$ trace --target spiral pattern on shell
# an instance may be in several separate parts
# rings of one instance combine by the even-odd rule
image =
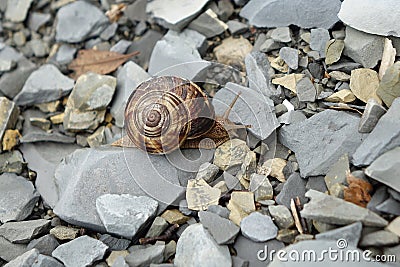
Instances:
[[[125,111],[125,127],[129,138],[137,147],[150,153],[157,154],[163,154],[168,153],[178,148],[187,139],[197,138],[211,129],[214,124],[214,120],[215,116],[213,107],[202,90],[195,84],[188,80],[182,78],[171,76],[163,76],[150,79],[140,84],[129,98]]]

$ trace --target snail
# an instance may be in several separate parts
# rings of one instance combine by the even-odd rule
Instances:
[[[179,77],[171,76],[161,76],[152,78],[140,84],[130,96],[125,109],[125,128],[128,135],[113,143],[114,146],[131,147],[136,147],[151,154],[167,154],[179,148],[200,148],[211,149],[220,145],[230,139],[230,131],[237,129],[251,127],[248,125],[237,125],[227,119],[231,110],[240,95],[238,93],[222,116],[216,116],[212,105],[207,96],[198,85],[193,82]]]

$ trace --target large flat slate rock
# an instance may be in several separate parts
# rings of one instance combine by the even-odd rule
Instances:
[[[279,131],[279,138],[282,144],[295,152],[300,168],[300,173],[302,177],[324,175],[329,171],[329,167],[340,158],[344,154],[348,154],[350,158],[361,143],[365,135],[358,132],[359,117],[348,112],[329,110],[325,110],[304,121],[282,127]]]

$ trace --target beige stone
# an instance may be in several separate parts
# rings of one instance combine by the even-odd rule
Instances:
[[[221,195],[221,190],[218,188],[214,188],[207,184],[204,179],[192,179],[188,181],[186,193],[186,199],[188,204],[188,208],[192,210],[205,210],[211,205],[218,205],[219,199]]]
[[[270,61],[271,67],[283,73],[284,73],[288,72],[289,68],[288,66],[283,59],[278,56],[279,57],[276,57],[268,56],[268,60]]]
[[[360,68],[351,71],[350,88],[354,95],[363,102],[367,103],[368,99],[373,98],[380,104],[383,103],[379,97],[376,93],[379,86],[379,82],[378,73],[371,69],[364,68]]]
[[[176,209],[171,209],[173,210],[167,210],[160,216],[164,219],[169,223],[172,224],[183,224],[190,219],[190,217],[183,215],[180,211]]]
[[[294,93],[296,93],[296,86],[299,80],[300,81],[304,76],[304,74],[290,74],[279,78],[272,79],[272,83],[274,84],[283,86],[288,89]]]
[[[253,192],[234,191],[231,195],[231,198],[227,206],[227,208],[231,211],[229,217],[229,219],[239,226],[242,219],[249,215],[251,212],[255,211],[254,196]]]
[[[386,228],[386,230],[387,230],[395,234],[400,237],[400,216],[396,218],[391,222],[390,223]]]
[[[330,75],[331,79],[333,79],[337,81],[346,81],[346,82],[350,80],[350,75],[347,74],[343,72],[339,71],[333,71],[329,73],[329,77]]]
[[[357,99],[356,98],[352,91],[348,89],[343,89],[339,91],[338,91],[326,98],[325,97],[325,101],[332,102],[339,102],[348,103],[352,102]]]
[[[215,152],[214,161],[214,165],[218,166],[222,170],[226,170],[231,167],[236,166],[241,166],[245,159],[249,155],[247,155],[250,150],[245,141],[238,139],[233,139],[226,142],[218,147]]]
[[[76,238],[78,233],[79,233],[79,229],[69,227],[58,225],[50,230],[50,234],[54,235],[57,239],[62,240],[71,240]]]
[[[50,121],[54,124],[62,124],[64,119],[64,115],[66,114],[63,113],[61,113],[50,117]]]
[[[114,263],[116,259],[120,256],[124,257],[125,258],[128,254],[129,256],[129,252],[126,250],[122,250],[120,251],[112,251],[106,260],[106,261],[109,266],[113,266]]]
[[[50,102],[38,104],[34,105],[38,108],[43,112],[46,113],[53,113],[57,111],[60,106],[61,102],[58,100],[56,101]]]
[[[18,145],[19,141],[19,139],[21,136],[21,135],[17,129],[15,130],[8,129],[10,130],[6,130],[2,141],[2,147],[3,151],[9,151],[11,150]]]
[[[285,182],[286,180],[283,173],[283,170],[287,163],[288,162],[284,159],[278,158],[273,158],[275,159],[270,159],[263,163],[263,165],[258,168],[258,173],[260,174],[272,176],[282,182]]]
[[[214,52],[218,62],[223,64],[232,65],[239,65],[244,67],[244,60],[246,55],[250,53],[253,47],[250,42],[246,39],[242,37],[236,38],[230,37],[223,40],[221,44],[214,48]]]
[[[330,65],[338,61],[341,57],[344,47],[344,41],[342,40],[337,40],[333,39],[329,41],[328,41],[326,45],[325,53],[326,55],[325,59],[325,63],[328,65]]]

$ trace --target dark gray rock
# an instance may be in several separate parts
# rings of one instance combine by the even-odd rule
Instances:
[[[276,200],[277,204],[283,205],[290,209],[290,200],[293,198],[299,197],[301,203],[303,204],[307,202],[307,199],[305,198],[306,186],[307,180],[304,179],[300,177],[300,175],[296,172],[293,173],[293,174],[289,176],[285,183],[283,185],[281,192],[277,195]]]
[[[14,243],[29,243],[30,240],[44,234],[48,232],[50,228],[50,220],[42,219],[34,220],[16,222],[7,222],[0,226],[0,235],[4,237],[8,240]]]
[[[312,189],[316,190],[320,192],[326,192],[327,190],[326,184],[323,176],[315,176],[313,177],[309,177],[306,185],[306,189]]]
[[[39,254],[37,259],[33,266],[31,267],[63,267],[64,265],[52,257],[40,254]]]
[[[317,29],[311,29],[310,40],[310,48],[315,51],[319,52],[320,57],[324,58],[325,56],[325,50],[326,44],[330,39],[329,31],[327,29],[319,28]]]
[[[128,2],[130,3],[132,4],[127,5],[125,10],[124,11],[124,15],[126,15],[130,20],[134,22],[139,21],[144,21],[147,19],[146,12],[147,0],[139,0],[137,1],[132,2],[134,3]]]
[[[189,0],[175,0],[167,2],[160,0],[154,0],[156,1],[149,2],[146,7],[146,12],[151,14],[151,18],[155,20],[159,24],[167,28],[179,31],[183,29],[197,14],[199,14],[204,6],[209,0],[202,0],[193,2]]]
[[[214,213],[207,211],[200,211],[198,215],[201,223],[210,233],[219,245],[232,244],[234,243],[234,240],[238,234],[241,229],[230,220],[222,217]]]
[[[228,189],[229,190],[242,190],[243,188],[238,178],[228,172],[224,172],[223,174],[223,178],[225,182]]]
[[[343,154],[348,153],[349,157],[353,155],[354,152],[361,143],[363,138],[362,134],[358,133],[359,118],[357,116],[341,111],[326,110],[317,114],[302,122],[289,125],[282,127],[279,132],[279,138],[282,144],[295,152],[299,164],[301,176],[303,177],[321,175],[325,175],[332,163],[337,161]],[[309,144],[306,146],[303,144]]]
[[[273,239],[277,236],[278,229],[273,222],[270,216],[264,215],[258,212],[252,212],[250,215],[242,219],[240,223],[240,229],[242,234],[246,237],[256,242],[264,242]]]
[[[31,12],[29,15],[28,21],[28,25],[29,29],[35,32],[38,31],[39,28],[47,23],[51,18],[51,14],[48,14],[36,12]]]
[[[345,44],[343,54],[353,59],[356,63],[360,63],[365,68],[374,68],[382,57],[384,42],[384,37],[370,34],[358,31],[348,26],[346,28],[346,36],[344,40]]]
[[[32,2],[34,1],[30,0],[19,0],[15,1],[11,0],[7,0],[7,7],[5,13],[5,18],[13,22],[23,22],[25,19]]]
[[[362,224],[361,222],[356,222],[343,227],[342,227],[315,235],[315,239],[320,240],[329,240],[336,241],[339,239],[343,239],[347,241],[348,245],[352,246],[353,247],[357,247],[360,239],[361,238]]]
[[[157,31],[153,30],[148,30],[140,39],[136,40],[134,40],[132,44],[129,48],[127,52],[128,53],[130,53],[136,51],[140,51],[140,54],[134,57],[133,58],[133,62],[134,61],[144,69],[148,69],[149,65],[150,58],[152,54],[154,47],[159,40],[163,37],[162,34]]]
[[[266,39],[260,46],[259,48],[260,52],[268,53],[268,52],[281,48],[283,45],[279,42],[274,41],[276,40],[270,39]]]
[[[272,77],[275,73],[270,64],[265,54],[257,51],[249,53],[245,58],[246,71],[249,82],[249,88],[267,97],[277,98],[280,94],[280,90],[275,88],[271,81]]]
[[[327,69],[329,72],[334,71],[339,71],[344,72],[348,74],[350,74],[352,70],[362,67],[363,66],[359,63],[357,63],[350,61],[343,61],[345,62],[341,62],[328,66]]]
[[[250,24],[259,27],[273,27],[288,26],[292,24],[296,25],[302,28],[321,28],[330,29],[338,20],[337,15],[341,6],[341,2],[338,0],[331,1],[327,0],[322,1],[310,0],[303,1],[299,0],[294,1],[290,0],[270,0],[266,1],[262,0],[251,0],[240,12],[240,16],[248,19]]]
[[[370,98],[368,101],[362,116],[360,120],[359,127],[358,129],[360,133],[370,133],[374,128],[378,122],[381,117],[386,113],[386,109],[381,105],[373,98]]]
[[[49,102],[56,100],[68,94],[72,89],[74,85],[74,81],[61,73],[54,65],[49,64],[45,64],[35,71],[30,75],[21,91],[14,99],[17,105],[29,105],[42,103]]]
[[[386,152],[373,161],[371,165],[364,172],[370,177],[374,178],[374,179],[391,187],[400,193],[400,183],[397,174],[399,172],[400,156],[400,146]]]
[[[231,266],[231,258],[228,247],[224,245],[218,245],[208,231],[200,224],[193,224],[186,228],[178,240],[177,245],[174,266],[181,267],[191,266],[195,265],[199,267],[218,267]]]
[[[400,98],[396,98],[393,102],[387,113],[382,116],[371,133],[368,136],[361,144],[354,153],[352,163],[357,166],[364,166],[370,164],[381,155],[390,150],[400,145]]]
[[[244,125],[251,125],[251,128],[248,129],[251,133],[261,140],[265,139],[272,134],[279,125],[276,118],[272,101],[267,97],[250,88],[241,86],[233,83],[227,83],[223,89],[218,90],[214,97],[212,102],[214,106],[216,114],[221,115],[224,113],[236,95],[240,92],[240,96],[230,112],[229,119],[233,122]]]
[[[145,237],[153,237],[161,235],[168,227],[169,225],[167,221],[163,218],[158,216],[158,217],[155,218],[147,233]]]
[[[15,174],[11,173],[5,173],[0,176],[0,201],[2,204],[2,208],[0,211],[0,222],[5,223],[11,221],[19,221],[24,219],[30,215],[40,196],[35,189],[32,183],[24,178]]]
[[[299,54],[298,50],[293,48],[287,47],[282,47],[279,52],[279,55],[280,57],[289,67],[290,68],[294,70],[298,69],[299,59]]]
[[[109,40],[111,38],[115,35],[116,32],[118,27],[118,23],[114,22],[105,28],[100,35],[100,38],[105,41]]]
[[[56,248],[60,245],[56,238],[52,235],[51,234],[47,234],[47,235],[41,237],[37,239],[32,240],[28,245],[27,248],[29,250],[34,248],[38,250],[40,254],[51,256],[51,254],[54,250]]]
[[[228,27],[228,28],[232,35],[237,35],[246,32],[249,28],[250,27],[246,24],[235,20],[230,20],[226,23]]]
[[[210,38],[223,33],[228,27],[225,23],[218,19],[217,15],[213,10],[209,9],[202,13],[188,25],[188,28],[192,29],[202,34],[208,38]]]
[[[400,10],[390,7],[393,5],[398,3],[394,0],[384,3],[371,0],[364,1],[362,0],[354,0],[356,1],[344,0],[338,16],[344,23],[352,27],[361,31],[373,34],[387,36],[395,36],[400,37],[400,28],[398,24],[393,24],[391,18],[400,16]],[[362,5],[363,8],[358,8]]]
[[[100,241],[85,235],[77,238],[71,241],[66,243],[59,246],[53,251],[52,256],[57,259],[61,261],[66,267],[87,266],[98,260],[102,259],[108,247]],[[71,255],[75,255],[72,258]]]
[[[391,196],[375,207],[380,213],[391,214],[399,216],[400,214],[400,202],[395,199]]]
[[[6,261],[10,261],[16,258],[21,255],[27,251],[26,245],[24,244],[14,244],[9,241],[3,237],[1,235],[0,237],[0,259],[2,259]]]
[[[38,250],[34,249],[32,249],[19,256],[11,261],[4,266],[9,267],[28,266],[39,266],[35,264],[38,258],[39,254]]]
[[[268,265],[271,260],[268,254],[273,250],[278,251],[284,247],[284,243],[276,240],[272,240],[265,242],[255,242],[247,238],[242,235],[239,235],[235,242],[234,247],[237,252],[237,256],[244,260],[249,261],[249,267],[264,267]]]
[[[272,205],[268,207],[269,211],[274,220],[275,224],[281,229],[287,229],[294,225],[294,220],[292,216],[291,212],[286,206],[282,205]]]
[[[100,196],[96,200],[96,208],[100,218],[107,231],[107,232],[115,234],[126,238],[131,239],[142,229],[147,226],[149,221],[156,213],[158,206],[158,202],[149,197],[143,196],[134,196],[127,194],[118,195],[116,194],[105,194]]]
[[[76,48],[66,44],[64,44],[60,46],[56,54],[54,59],[58,64],[65,65],[70,63],[74,58],[75,54],[77,50]]]
[[[163,242],[158,242],[154,245],[152,245],[145,247],[138,248],[133,251],[127,256],[125,257],[125,261],[127,262],[129,266],[144,267],[148,266],[153,263],[158,264],[156,263],[161,263],[163,262],[165,247],[165,243]]]
[[[206,162],[200,166],[199,170],[196,176],[196,179],[202,179],[206,181],[208,183],[212,182],[216,176],[218,174],[219,170],[218,166],[208,162]]]
[[[304,77],[298,81],[296,85],[296,91],[299,101],[304,102],[314,102],[316,97],[316,89],[313,84],[311,80],[307,77]]]
[[[108,234],[102,234],[101,236],[100,234],[99,240],[101,241],[109,247],[109,249],[115,251],[126,250],[131,242],[130,240],[119,238],[114,237]]]
[[[116,92],[113,98],[111,105],[110,113],[114,117],[115,121],[115,125],[122,128],[124,125],[124,113],[127,101],[131,93],[133,93],[137,86],[142,82],[150,78],[150,75],[134,62],[130,61],[125,63],[123,67],[118,70],[117,75],[117,85]],[[131,75],[134,73],[136,75]]]
[[[335,197],[313,190],[309,190],[306,194],[306,196],[312,199],[309,203],[305,204],[301,214],[304,218],[310,219],[331,224],[344,225],[359,221],[363,223],[363,225],[368,226],[382,227],[388,225],[387,221],[378,215],[367,209],[356,205],[339,198]]]
[[[225,207],[223,207],[219,205],[210,205],[207,210],[209,212],[215,213],[216,214],[223,218],[224,218],[228,219],[229,217],[230,211]]]
[[[376,189],[371,198],[371,199],[367,205],[367,208],[372,211],[379,214],[379,212],[376,207],[390,197],[390,196],[387,190],[387,187],[383,185],[381,185]]]
[[[75,43],[83,41],[91,37],[95,37],[99,35],[109,23],[108,19],[102,11],[95,6],[85,1],[77,1],[61,7],[57,13],[56,36],[56,40],[59,42]]]
[[[335,185],[336,184],[338,184],[343,185],[347,183],[347,176],[350,171],[349,160],[347,154],[345,154],[335,163],[329,168],[329,172],[325,176],[324,180],[329,191],[331,191]]]
[[[361,239],[359,245],[362,247],[372,246],[373,247],[388,246],[395,245],[399,243],[399,237],[391,232],[389,231],[383,230],[379,230],[381,231],[377,231],[364,235]]]
[[[130,194],[134,196],[149,196],[159,201],[159,213],[163,211],[167,205],[173,203],[177,204],[184,190],[179,184],[177,170],[174,166],[179,167],[182,165],[171,165],[171,161],[167,160],[165,156],[154,155],[150,155],[137,149],[109,147],[98,147],[100,148],[82,149],[78,150],[63,160],[55,171],[55,181],[58,189],[59,199],[54,208],[54,212],[61,218],[70,223],[99,230],[104,232],[104,228],[97,214],[95,204],[96,198],[107,193],[122,194]],[[153,188],[157,188],[156,192]]]
[[[17,150],[13,150],[13,151],[0,154],[0,174],[4,173],[4,172],[20,174],[25,168],[27,164],[23,158],[22,154]]]
[[[132,44],[132,41],[124,40],[126,39],[121,39],[113,46],[110,49],[111,52],[118,52],[116,53],[124,54]]]

